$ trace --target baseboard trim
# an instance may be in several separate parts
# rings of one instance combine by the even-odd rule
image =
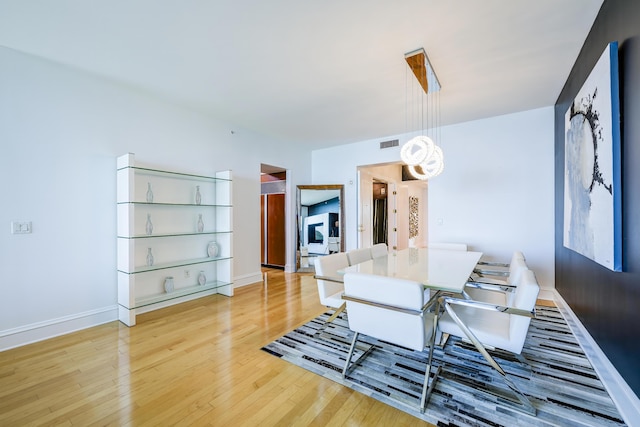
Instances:
[[[118,312],[117,305],[111,306],[76,314],[27,325],[16,328],[0,331],[0,351],[3,351],[52,338],[113,321],[118,321]]]
[[[258,272],[252,273],[245,275],[239,276],[235,276],[233,282],[234,288],[245,286],[259,282],[263,282],[263,275],[259,270]]]
[[[5,330],[0,330],[0,351],[4,351],[74,332],[106,323],[118,320],[118,305],[113,305],[108,307],[48,320]],[[234,288],[248,285],[263,281],[263,277],[261,272],[258,272],[235,277],[233,285]]]
[[[577,338],[582,348],[609,394],[617,407],[626,424],[630,426],[640,426],[640,400],[616,369],[560,294],[554,289],[554,301],[565,318],[572,331]]]

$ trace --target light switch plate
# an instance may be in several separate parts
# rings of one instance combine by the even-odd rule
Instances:
[[[11,230],[12,234],[27,234],[32,233],[32,222],[28,221],[27,222],[13,221],[11,224]]]

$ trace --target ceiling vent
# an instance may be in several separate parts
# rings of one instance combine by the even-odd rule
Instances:
[[[381,142],[380,143],[380,149],[395,147],[399,146],[399,140],[395,139],[397,140],[392,140]]]

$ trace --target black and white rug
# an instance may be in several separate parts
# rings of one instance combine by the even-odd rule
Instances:
[[[454,337],[450,338],[444,347],[436,347],[434,354],[434,366],[444,366],[443,376],[438,380],[424,415],[418,409],[428,352],[418,352],[363,336],[359,339],[354,361],[372,346],[373,350],[343,379],[341,374],[353,335],[348,326],[346,312],[328,325],[325,321],[332,313],[326,313],[265,346],[263,350],[294,364],[358,391],[438,426],[622,426],[624,422],[563,317],[557,309],[538,306],[536,318],[532,320],[521,358],[498,350],[491,352],[513,381],[530,399],[538,412],[535,417],[516,410],[512,404],[495,396],[499,394],[510,395],[496,370],[489,366],[473,346]]]

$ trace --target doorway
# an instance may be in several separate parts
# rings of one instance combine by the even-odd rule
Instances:
[[[358,247],[369,247],[377,243],[387,243],[389,248],[398,250],[410,247],[419,247],[427,245],[428,182],[408,177],[401,163],[391,163],[387,164],[358,166]],[[414,207],[410,213],[410,205]],[[410,217],[415,220],[410,222]]]
[[[286,172],[285,169],[263,164],[261,167],[261,194],[260,198],[261,208],[261,265],[267,267],[272,267],[284,269],[286,262]]]
[[[386,182],[374,180],[373,185],[373,211],[372,226],[373,238],[372,243],[373,245],[381,243],[388,244],[388,186]]]

